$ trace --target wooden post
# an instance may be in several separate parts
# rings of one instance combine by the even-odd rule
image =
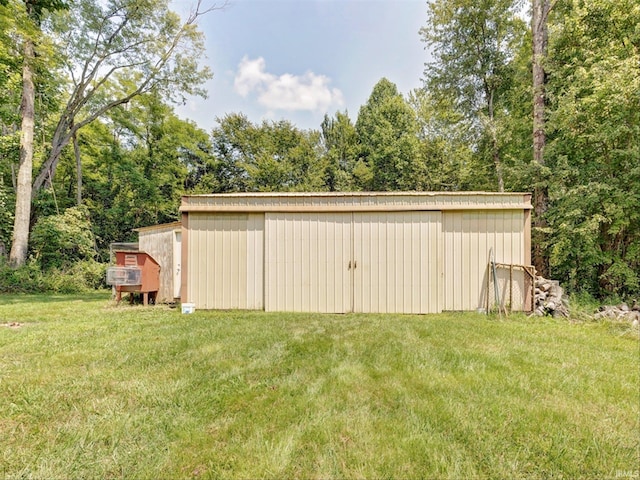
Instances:
[[[509,278],[510,292],[509,299],[510,309],[509,307],[510,312],[512,312],[513,306],[513,264],[509,264]]]
[[[491,284],[491,262],[488,263],[487,274],[487,289],[486,294],[487,292],[486,299],[486,314],[488,315],[490,311],[490,294],[491,288],[490,290]]]

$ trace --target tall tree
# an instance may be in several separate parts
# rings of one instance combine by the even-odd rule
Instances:
[[[325,178],[324,183],[329,191],[349,191],[354,189],[353,172],[357,159],[358,147],[356,130],[346,111],[336,113],[335,117],[325,116],[321,125],[321,139],[324,150],[325,168]]]
[[[72,88],[53,135],[50,152],[32,186],[37,190],[53,177],[63,148],[72,140],[73,134],[111,109],[128,102],[138,96],[156,89],[169,98],[183,100],[186,94],[207,95],[200,85],[212,76],[208,67],[199,68],[198,61],[204,50],[203,35],[197,28],[197,20],[216,6],[201,11],[199,1],[196,8],[183,23],[177,14],[169,10],[167,0],[110,0],[106,3],[95,0],[81,0],[72,14],[57,18],[55,25],[64,44],[63,57],[67,59],[66,69],[72,81]]]
[[[472,152],[465,123],[460,121],[460,114],[453,109],[450,104],[437,101],[423,89],[418,89],[410,93],[409,102],[415,111],[419,127],[418,137],[419,141],[419,164],[421,171],[417,172],[422,189],[434,191],[483,190],[492,187],[488,179],[492,176],[482,171],[487,168],[484,162],[478,162]]]
[[[418,125],[414,111],[398,91],[396,85],[383,77],[374,87],[366,103],[360,109],[356,125],[356,130],[360,147],[360,160],[371,170],[369,188],[378,191],[417,190],[422,188],[415,174],[418,148]]]
[[[420,31],[423,39],[433,50],[434,61],[426,64],[425,83],[429,93],[437,98],[448,98],[455,109],[459,111],[477,134],[476,147],[479,151],[485,144],[494,167],[497,190],[503,191],[504,187],[501,131],[505,128],[506,123],[501,103],[505,91],[509,88],[514,44],[520,43],[525,31],[524,24],[517,14],[516,0],[435,0],[428,4],[429,12],[427,23]]]
[[[597,296],[620,295],[640,295],[640,99],[640,6],[636,0],[578,0],[570,2],[557,2],[550,20],[549,50],[547,62],[548,118],[547,125],[548,139],[545,151],[545,165],[554,172],[549,182],[548,235],[551,274],[556,278],[562,279],[571,290],[585,290]]]
[[[206,94],[199,86],[212,75],[207,68],[200,68],[197,61],[203,50],[203,38],[196,25],[198,18],[215,7],[203,10],[199,2],[184,23],[175,13],[168,10],[168,0],[79,0],[72,12],[61,13],[51,18],[50,31],[60,45],[70,83],[66,104],[62,109],[52,137],[49,153],[33,182],[32,188],[26,187],[19,190],[16,203],[26,208],[16,209],[16,225],[20,225],[15,234],[12,257],[14,265],[23,263],[26,257],[28,234],[28,206],[31,199],[46,182],[52,182],[63,151],[79,130],[100,117],[110,110],[154,89],[161,91],[169,98],[180,98],[185,94]],[[31,165],[26,161],[23,177],[31,179]]]
[[[320,142],[319,133],[315,131],[301,131],[287,121],[264,121],[260,124],[253,124],[245,115],[233,113],[218,120],[219,126],[212,131],[213,151],[217,159],[216,171],[219,182],[219,192],[248,191],[287,191],[324,190],[324,167],[320,159],[320,152],[318,146]]]
[[[170,105],[164,104],[157,95],[150,93],[135,98],[125,107],[114,108],[105,117],[85,127],[79,137],[85,171],[83,178],[83,204],[87,207],[102,257],[110,242],[133,240],[131,230],[138,227],[173,221],[177,218],[181,195],[188,192],[209,193],[214,170],[209,135],[189,121],[178,119]],[[61,209],[73,205],[76,180],[75,163],[71,149],[65,149],[54,181]],[[40,201],[38,207],[44,211],[43,205]]]
[[[532,0],[532,18],[531,23],[533,54],[532,58],[533,82],[533,160],[535,164],[541,167],[545,166],[544,151],[546,142],[545,125],[545,74],[544,63],[547,51],[548,37],[547,20],[552,7],[551,0]],[[542,236],[547,226],[545,216],[547,210],[548,198],[547,186],[544,179],[540,179],[534,187],[534,224],[533,263],[538,273],[543,276],[548,276],[548,258],[543,249],[544,241]]]
[[[43,14],[47,10],[55,10],[63,7],[63,3],[58,0],[25,0],[25,25],[23,29],[22,46],[23,59],[22,72],[22,97],[20,105],[21,126],[20,131],[20,155],[16,189],[16,203],[12,244],[9,261],[12,266],[20,266],[25,262],[27,253],[31,207],[33,158],[35,118],[35,84],[34,75],[37,43]]]

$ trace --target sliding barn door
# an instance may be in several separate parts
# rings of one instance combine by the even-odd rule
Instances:
[[[368,213],[267,213],[265,217],[265,310],[270,311],[332,312],[427,313],[440,312],[442,308],[441,212],[372,212]]]
[[[351,310],[351,282],[349,265],[351,253],[352,236],[351,213],[265,213],[265,311],[285,311],[343,313]]]
[[[421,212],[385,212],[355,213],[353,220],[354,243],[353,254],[353,311],[360,312],[403,313],[436,313],[442,311],[442,265],[440,259],[442,253],[441,212],[419,211]]]

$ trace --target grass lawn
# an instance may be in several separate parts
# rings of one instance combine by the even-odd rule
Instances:
[[[640,364],[638,332],[609,323],[577,323],[552,319],[528,319],[522,315],[500,318],[471,313],[422,316],[282,314],[258,312],[203,312],[187,315],[166,307],[114,306],[105,293],[82,296],[2,296],[0,304],[0,478],[76,479],[109,478],[551,478],[639,478]]]

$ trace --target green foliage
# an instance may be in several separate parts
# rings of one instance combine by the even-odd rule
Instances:
[[[490,189],[487,180],[491,173],[478,174],[479,169],[486,169],[486,165],[477,163],[468,141],[467,129],[464,123],[460,121],[460,114],[455,113],[447,101],[437,101],[424,90],[416,90],[409,96],[409,103],[415,111],[419,128],[419,163],[422,167],[421,178],[422,188],[429,191],[453,191]]]
[[[12,268],[4,260],[0,258],[0,293],[7,294],[32,294],[79,293],[93,291],[106,288],[106,272],[107,264],[99,263],[92,260],[79,261],[65,269],[53,268],[43,273],[39,262],[32,258],[19,268]]]
[[[65,270],[51,270],[45,273],[45,291],[64,294],[79,293],[103,289],[107,288],[106,281],[106,274],[107,264],[97,262],[93,260],[82,260],[73,264]]]
[[[550,261],[555,275],[564,280],[574,290],[585,289],[595,295],[603,296],[616,295],[624,297],[640,294],[640,154],[640,72],[638,68],[638,49],[640,45],[640,6],[634,1],[608,2],[600,0],[589,0],[562,5],[552,24],[549,68],[549,89],[551,94],[550,139],[548,151],[549,167],[552,174],[549,178],[549,241],[552,246]]]
[[[375,85],[366,104],[361,107],[355,127],[360,147],[360,160],[371,170],[371,179],[368,188],[375,191],[418,190],[423,189],[424,180],[420,174],[422,169],[419,163],[417,134],[418,126],[414,111],[399,93],[395,84],[384,78]]]
[[[513,0],[437,0],[428,3],[429,13],[426,26],[420,30],[423,39],[433,50],[434,60],[426,64],[425,77],[425,86],[436,104],[444,104],[456,114],[447,116],[450,120],[462,125],[468,135],[466,141],[474,153],[473,169],[476,173],[476,179],[483,179],[477,184],[484,189],[504,189],[504,175],[505,151],[508,145],[511,122],[507,99],[510,91],[514,86],[515,58],[525,36],[526,26],[518,16],[519,4]]]
[[[68,268],[77,261],[93,259],[95,255],[94,238],[92,232],[87,210],[82,207],[67,208],[62,214],[42,217],[37,221],[31,234],[31,251],[36,261],[42,266],[43,270],[48,271],[54,268]]]
[[[4,253],[8,251],[8,247],[10,244],[13,225],[13,211],[10,200],[7,194],[6,187],[2,181],[2,177],[0,175],[0,257],[3,257]]]
[[[4,258],[0,258],[0,293],[42,293],[47,291],[46,285],[46,281],[38,263],[32,259],[27,261],[23,266],[16,268],[10,267]]]
[[[258,125],[252,123],[243,114],[230,114],[218,120],[219,126],[212,131],[213,150],[217,158],[216,175],[220,182],[217,191],[222,192],[249,191],[284,191],[325,190],[325,164],[319,161],[318,145],[321,139],[316,131],[303,132],[287,121],[264,121]]]
[[[107,288],[106,279],[106,272],[108,264],[99,262],[92,260],[81,260],[71,265],[67,273],[78,280],[83,289],[96,290]]]
[[[16,21],[16,17],[13,5],[4,4],[0,4],[0,125],[8,125],[15,124],[18,119],[17,107],[20,103],[21,81],[21,57],[19,53],[19,48],[15,32],[18,27]],[[0,139],[3,139],[5,134],[4,129],[0,129]],[[4,151],[4,141],[0,146]]]
[[[343,113],[338,111],[334,119],[325,114],[321,127],[321,140],[324,152],[323,159],[326,166],[324,182],[329,191],[350,191],[356,189],[354,178],[354,171],[358,155],[357,133],[353,124],[346,111]]]

